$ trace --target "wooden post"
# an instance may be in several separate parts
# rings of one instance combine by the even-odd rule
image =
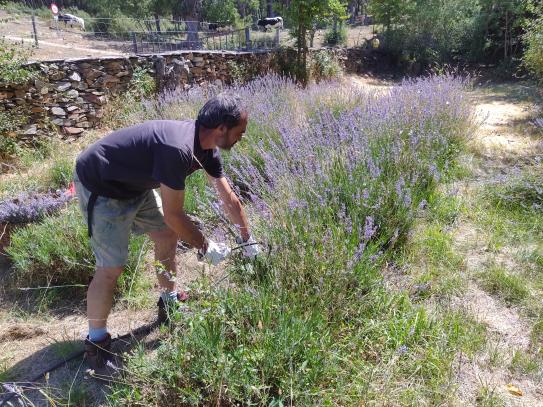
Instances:
[[[165,75],[166,67],[165,60],[163,56],[158,56],[155,63],[155,73],[156,77],[157,89],[159,92],[164,89],[165,83]]]
[[[134,54],[136,54],[138,53],[138,49],[136,33],[135,32],[131,32],[132,43],[133,45]]]
[[[249,50],[251,49],[250,29],[251,28],[247,26],[246,28],[245,26],[245,35],[246,49]]]
[[[33,12],[32,15],[32,21],[33,35],[35,42],[36,47],[38,47],[38,36],[36,26],[35,18],[35,14]]]

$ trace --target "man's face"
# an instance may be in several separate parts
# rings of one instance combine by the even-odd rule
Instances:
[[[222,136],[218,140],[217,146],[222,149],[229,150],[242,138],[246,130],[248,119],[248,112],[242,112],[240,121],[238,125],[230,129],[223,125],[223,132]]]

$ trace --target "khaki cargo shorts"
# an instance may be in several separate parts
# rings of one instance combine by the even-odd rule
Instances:
[[[164,220],[160,195],[155,190],[150,190],[139,197],[126,200],[120,200],[98,196],[94,206],[92,218],[92,236],[90,241],[96,260],[96,267],[120,267],[126,264],[128,257],[129,237],[131,232],[141,234],[168,228]],[[86,221],[88,221],[87,207],[91,192],[82,185],[75,173],[74,182],[80,208]]]

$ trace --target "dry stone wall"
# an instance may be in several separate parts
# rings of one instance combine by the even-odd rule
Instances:
[[[209,83],[220,84],[229,84],[235,79],[247,79],[271,71],[283,71],[285,67],[292,66],[295,59],[294,51],[289,49],[272,52],[252,53],[246,52],[205,51],[180,51],[155,55],[142,55],[127,57],[113,57],[54,60],[31,63],[27,65],[39,72],[39,77],[30,83],[22,85],[13,85],[0,82],[0,111],[6,111],[14,115],[23,115],[29,119],[27,124],[11,135],[22,141],[31,140],[43,134],[50,134],[47,129],[56,128],[60,136],[67,140],[72,140],[78,137],[87,129],[96,127],[99,123],[109,98],[127,89],[133,77],[134,70],[138,67],[146,69],[155,77],[159,90],[181,87],[188,88]],[[312,50],[311,52],[329,52],[348,73],[383,69],[382,59],[374,52],[362,49],[336,49]]]
[[[11,111],[15,114],[25,114],[29,116],[28,124],[23,127],[16,136],[22,139],[31,139],[45,132],[48,127],[55,126],[64,139],[75,139],[86,130],[96,126],[103,115],[103,110],[110,97],[128,89],[135,67],[147,68],[156,78],[159,89],[182,87],[186,88],[205,83],[223,84],[233,82],[232,73],[237,72],[232,66],[244,66],[243,71],[254,75],[268,71],[272,63],[272,55],[264,53],[209,52],[179,52],[156,55],[142,55],[130,57],[113,57],[58,60],[31,63],[27,65],[39,72],[39,77],[30,83],[23,85],[2,84],[0,79],[0,111]]]

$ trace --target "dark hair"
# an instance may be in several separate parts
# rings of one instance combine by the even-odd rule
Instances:
[[[198,114],[198,123],[206,128],[213,129],[218,127],[223,124],[229,129],[239,125],[241,118],[241,113],[245,110],[242,105],[241,99],[238,95],[224,92],[209,99],[201,109]]]

